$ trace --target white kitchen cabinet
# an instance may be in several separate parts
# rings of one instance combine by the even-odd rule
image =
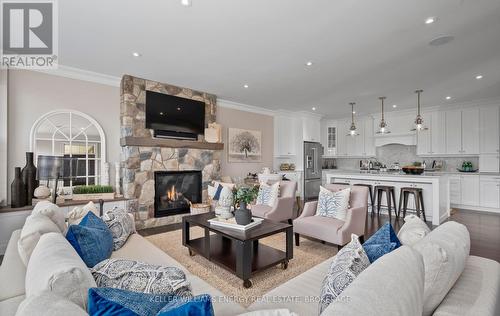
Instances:
[[[348,135],[347,137],[348,130],[347,121],[343,120],[339,120],[338,122],[337,120],[337,156],[340,157],[347,157],[348,155]]]
[[[500,150],[500,115],[498,105],[493,107],[485,107],[480,109],[480,154],[499,154]]]
[[[496,209],[500,208],[500,177],[480,176],[480,206],[485,207],[492,208],[496,208]]]
[[[441,113],[437,111],[430,112],[424,113],[423,112],[422,116],[424,120],[424,126],[428,129],[417,132],[417,155],[422,156],[432,156],[437,155],[444,154],[446,150],[445,145],[444,130],[445,122],[444,117]]]
[[[480,154],[479,159],[479,166],[480,172],[493,172],[497,173],[500,172],[500,153],[495,153],[497,154]]]
[[[321,142],[323,146],[324,150],[324,157],[331,157],[337,154],[336,148],[337,150],[337,125],[336,121],[332,120],[325,120],[321,122]]]
[[[446,154],[465,155],[475,155],[479,154],[479,108],[469,108],[471,109],[455,110],[451,110],[444,112],[445,118],[445,126]]]
[[[461,177],[459,176],[450,176],[449,179],[450,202],[452,204],[461,204]]]
[[[462,110],[461,116],[462,148],[462,153],[467,155],[472,154],[479,154],[479,108],[472,108],[468,109]]]
[[[364,157],[375,157],[375,147],[373,133],[373,119],[369,117],[357,119],[356,123],[357,131],[359,135],[355,136],[350,136],[349,131],[351,124],[351,120],[337,120],[336,125],[337,127],[335,131],[336,135],[336,157],[351,157],[355,158]]]
[[[480,180],[479,175],[460,175],[461,189],[461,204],[469,206],[475,206],[479,205],[480,197]]]
[[[427,128],[426,130],[417,131],[417,155],[431,155],[432,153],[432,143],[431,139],[432,125],[432,114],[430,113],[423,113],[422,116],[424,123]]]
[[[301,126],[297,119],[293,117],[289,116],[274,116],[274,144],[275,156],[280,157],[284,157],[295,156],[297,153],[297,140],[293,131],[297,128]]]
[[[445,123],[446,145],[446,154],[462,154],[462,127],[461,120],[462,118],[460,110],[453,110],[445,112]]]
[[[320,133],[320,120],[316,118],[312,117],[302,117],[303,139],[303,141],[318,142],[322,141],[321,140]]]

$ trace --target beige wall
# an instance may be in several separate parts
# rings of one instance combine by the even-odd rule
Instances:
[[[97,120],[104,130],[107,143],[107,162],[118,162],[120,157],[120,146],[119,142],[120,128],[119,120],[120,108],[119,88],[111,86],[30,71],[13,70],[9,72],[8,91],[8,179],[9,187],[13,177],[15,166],[23,167],[25,163],[25,152],[29,150],[29,137],[31,127],[37,118],[50,111],[60,109],[74,109],[85,113]]]
[[[220,101],[217,110],[217,117],[216,121],[223,126],[222,134],[225,145],[221,166],[221,176],[244,177],[250,172],[255,173],[259,172],[264,167],[272,168],[273,164],[274,137],[273,120],[272,116],[237,110],[220,106]],[[227,156],[228,149],[227,140],[229,127],[253,130],[260,130],[262,134],[262,161],[259,163],[230,163],[227,161],[228,155]]]
[[[111,86],[30,71],[13,70],[9,72],[8,91],[8,180],[9,186],[12,181],[15,166],[23,167],[25,163],[25,152],[29,150],[29,135],[32,124],[42,115],[50,111],[58,109],[74,109],[85,113],[97,120],[104,130],[107,143],[107,162],[120,162],[120,103],[119,88]],[[250,172],[258,172],[264,167],[272,167],[273,157],[273,141],[274,137],[272,116],[253,113],[217,106],[217,122],[223,125],[223,140],[227,140],[227,127],[233,127],[262,131],[262,163],[227,163],[227,146],[225,146],[222,162],[222,175],[237,176],[244,176]],[[115,178],[111,167],[111,182]]]

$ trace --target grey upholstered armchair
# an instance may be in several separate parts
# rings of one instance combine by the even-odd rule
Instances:
[[[307,236],[338,245],[339,249],[351,240],[351,233],[358,235],[362,241],[363,240],[365,229],[366,218],[368,206],[368,187],[354,186],[351,187],[350,204],[350,208],[347,212],[347,217],[345,221],[334,218],[319,216],[315,217],[318,201],[308,202],[304,205],[304,209],[301,215],[293,221],[296,246],[299,246],[299,239],[301,234]],[[337,191],[350,187],[347,185],[329,184],[324,187],[331,191]]]
[[[294,217],[294,205],[296,198],[297,182],[293,181],[280,181],[280,193],[279,197],[273,207],[266,205],[252,205],[251,210],[253,215],[259,217],[275,221],[287,221],[291,224]]]

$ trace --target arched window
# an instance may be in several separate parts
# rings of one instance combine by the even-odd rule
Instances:
[[[72,187],[76,185],[85,185],[100,184],[103,177],[104,167],[106,160],[106,145],[104,132],[102,128],[95,119],[81,112],[72,110],[56,110],[45,114],[35,121],[31,129],[30,136],[30,151],[34,152],[35,156],[35,164],[39,155],[50,155],[70,157],[77,163],[72,166],[72,171],[65,167],[65,178],[63,181],[65,187]]]

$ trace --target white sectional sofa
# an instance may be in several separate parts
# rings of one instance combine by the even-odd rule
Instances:
[[[322,315],[359,315],[358,308],[369,306],[365,315],[377,315],[381,311],[372,306],[376,303],[385,315],[405,315],[420,315],[422,310],[423,284],[423,258],[409,246],[403,246],[378,260],[362,273],[345,291],[353,297],[351,301],[340,306],[326,309]],[[249,312],[253,315],[259,315],[265,310],[285,308],[299,315],[318,315],[318,299],[323,279],[329,268],[332,258],[329,259],[265,294],[263,298],[246,308],[232,301],[218,290],[188,271],[179,263],[138,234],[132,234],[124,246],[112,254],[112,258],[123,258],[142,261],[147,263],[179,267],[184,271],[192,285],[194,294],[210,294],[214,299],[214,308],[216,316],[235,315]],[[500,315],[500,264],[496,261],[469,255],[461,275],[433,314],[439,316],[450,315],[469,315],[496,316]],[[0,268],[0,315],[4,316],[15,315],[18,305],[25,299],[25,282],[26,270],[19,256],[17,244],[20,234],[19,230],[13,233],[8,245],[3,262]]]

